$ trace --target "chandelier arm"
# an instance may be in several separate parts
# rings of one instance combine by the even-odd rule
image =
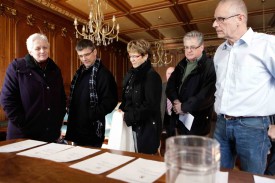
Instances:
[[[88,36],[87,35],[85,32],[80,32],[77,28],[77,25],[75,26],[76,34],[78,34],[84,37],[84,36]]]
[[[106,26],[106,24],[105,24],[101,26],[101,29],[100,34],[105,34],[107,36],[111,34],[114,29],[115,25],[113,24],[112,28],[109,32],[105,33],[107,32],[103,33],[104,26]]]
[[[172,57],[171,55],[170,61],[166,62],[163,63],[166,64],[166,65],[171,63],[173,60],[172,61]]]
[[[115,17],[114,15],[112,21],[112,25],[110,28],[109,24],[104,23],[104,15],[101,7],[103,2],[105,3],[107,8],[107,0],[88,0],[88,4],[90,7],[89,22],[85,25],[83,25],[82,30],[79,31],[77,28],[78,23],[76,17],[74,21],[74,22],[76,33],[76,38],[78,38],[78,36],[82,36],[85,39],[90,39],[94,43],[97,45],[101,45],[102,43],[105,47],[108,44],[112,43],[114,38],[118,41],[119,28],[119,24],[116,23]]]
[[[168,65],[168,64],[172,63],[173,59],[173,55],[170,55],[170,56],[169,60],[168,57],[169,57],[164,48],[164,43],[161,41],[157,41],[156,43],[155,41],[155,46],[156,50],[154,54],[153,52],[153,58],[151,62],[153,65],[154,66],[160,67],[164,65]]]

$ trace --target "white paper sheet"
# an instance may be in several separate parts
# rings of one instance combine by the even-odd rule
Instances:
[[[268,178],[255,175],[253,175],[255,183],[275,183],[275,179]]]
[[[218,171],[216,174],[216,178],[215,183],[228,183],[228,172],[224,172]]]
[[[107,152],[102,154],[101,154],[92,158],[88,159],[72,165],[69,167],[77,169],[90,173],[95,174],[99,174],[105,172],[123,164],[135,158],[133,157],[125,156],[121,155],[113,154]]]
[[[11,144],[0,146],[0,152],[4,152],[6,153],[10,152],[14,152],[23,150],[37,146],[42,145],[48,143],[46,142],[39,141],[33,140],[23,140],[25,141],[16,142]]]
[[[86,148],[77,146],[75,147],[58,152],[49,156],[44,157],[44,159],[46,159],[58,162],[67,162],[77,160],[89,155],[93,154],[101,150]]]
[[[185,126],[188,130],[190,130],[192,126],[194,117],[192,114],[188,113],[184,114],[183,115],[181,114],[179,115],[179,119]]]
[[[163,175],[166,171],[165,163],[163,162],[156,161],[139,158],[140,159],[138,159],[119,169],[108,175],[107,176],[107,177],[120,180],[127,182],[133,182],[146,183],[153,182]]]
[[[202,175],[190,174],[186,174],[182,172],[183,173],[179,173],[176,178],[175,183],[189,182],[192,183],[201,182],[208,183],[213,182],[213,176],[210,174]],[[215,183],[228,183],[228,172],[223,172],[217,171],[215,175]]]
[[[20,155],[32,157],[43,158],[43,159],[58,152],[71,148],[75,147],[73,146],[61,144],[51,143],[49,144],[35,148],[25,151],[16,154],[19,155]]]

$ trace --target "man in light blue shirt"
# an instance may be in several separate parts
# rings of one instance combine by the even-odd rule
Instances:
[[[250,28],[247,27],[247,10],[246,6],[242,0],[221,0],[215,10],[213,26],[216,30],[218,37],[227,40],[219,46],[214,57],[214,64],[217,77],[215,98],[216,96],[215,106],[215,110],[218,115],[214,137],[221,143],[221,167],[226,168],[233,168],[235,164],[235,159],[239,157],[242,170],[258,174],[263,174],[266,166],[267,154],[270,148],[270,140],[268,137],[268,128],[270,124],[269,116],[275,114],[275,108],[274,104],[275,98],[275,36],[255,32]]]

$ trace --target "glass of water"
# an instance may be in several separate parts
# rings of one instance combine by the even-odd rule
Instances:
[[[205,137],[190,135],[187,136],[183,135],[181,136],[177,136],[171,137],[166,140],[166,150],[165,154],[166,172],[166,182],[169,183],[215,183],[216,172],[220,169],[220,146],[218,142],[214,139]]]

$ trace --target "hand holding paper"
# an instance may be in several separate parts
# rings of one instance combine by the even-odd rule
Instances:
[[[189,113],[185,113],[187,114],[180,114],[179,116],[179,120],[184,124],[186,128],[190,131],[191,128],[193,123],[194,117],[194,116]]]

